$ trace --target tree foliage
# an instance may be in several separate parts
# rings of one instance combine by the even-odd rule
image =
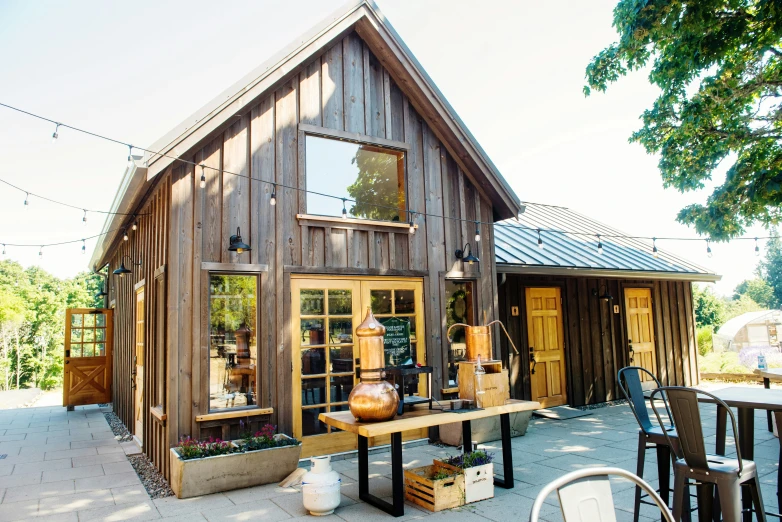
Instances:
[[[763,278],[756,277],[752,279],[743,281],[737,285],[734,291],[733,299],[737,300],[745,295],[751,299],[762,308],[771,309],[778,307],[778,302],[774,294],[774,290]]]
[[[377,220],[400,221],[400,209],[405,209],[404,192],[404,177],[400,170],[400,154],[395,154],[387,150],[382,150],[372,146],[364,145],[358,148],[352,162],[358,169],[358,175],[356,181],[347,188],[348,193],[355,203],[351,209],[351,215]]]
[[[66,308],[102,306],[94,298],[104,278],[95,274],[83,273],[71,279],[60,280],[38,267],[23,268],[18,262],[0,261],[0,389],[7,389],[32,386],[50,388],[61,384],[62,376],[65,312]]]
[[[766,242],[764,259],[759,263],[758,270],[759,274],[772,289],[774,299],[775,307],[782,306],[782,243],[776,230],[773,231],[771,239]]]
[[[659,165],[665,188],[672,187],[684,192],[703,188],[718,166],[726,160],[730,162],[725,182],[716,188],[704,204],[689,205],[679,212],[678,220],[715,239],[726,239],[740,235],[749,224],[759,222],[768,226],[779,222],[782,199],[782,48],[782,4],[777,0],[621,0],[614,10],[613,24],[620,38],[594,57],[586,70],[585,95],[593,90],[604,91],[621,77],[649,65],[649,81],[661,89],[659,97],[643,115],[643,127],[632,135],[629,141],[641,143],[648,152],[660,155]]]
[[[722,325],[725,320],[726,306],[724,301],[714,293],[711,287],[700,287],[696,285],[693,288],[694,311],[697,327],[711,326],[716,330]]]

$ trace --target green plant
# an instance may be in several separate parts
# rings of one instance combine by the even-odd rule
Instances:
[[[703,356],[713,351],[713,326],[705,326],[697,328],[697,345],[699,354]]]
[[[449,473],[448,471],[441,468],[439,470],[432,475],[431,479],[435,481],[440,480],[442,480],[450,477],[454,475],[453,473]]]
[[[266,424],[258,431],[252,434],[248,431],[242,435],[241,447],[243,451],[252,451],[280,447],[296,445],[301,444],[297,439],[290,437],[275,437],[276,426],[270,424]],[[240,428],[244,428],[245,424],[244,421],[240,421]]]
[[[698,357],[698,366],[701,373],[727,373],[746,374],[751,372],[747,368],[739,362],[739,355],[735,352],[724,352],[722,353],[712,352],[706,355]]]
[[[242,451],[229,442],[219,439],[215,439],[211,437],[206,441],[198,441],[188,437],[183,437],[178,448],[180,456],[183,460],[187,460],[234,453]]]
[[[483,450],[477,450],[475,451],[450,457],[445,460],[446,463],[461,469],[465,469],[473,467],[480,466],[491,463],[494,457],[494,453],[489,453]]]

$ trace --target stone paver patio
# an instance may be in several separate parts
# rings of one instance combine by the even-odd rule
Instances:
[[[255,520],[267,522],[308,518],[302,506],[299,488],[281,488],[271,485],[183,500],[173,497],[151,501],[126,458],[126,452],[134,451],[132,443],[119,444],[115,439],[99,407],[84,407],[70,413],[58,405],[14,410],[0,410],[0,456],[0,496],[0,521],[47,519],[60,521],[109,520],[141,520],[234,521]],[[637,425],[627,405],[615,405],[594,410],[592,415],[564,421],[533,419],[526,436],[513,439],[515,489],[495,489],[496,498],[448,511],[432,514],[407,503],[405,517],[398,520],[416,519],[460,521],[489,520],[500,522],[527,520],[534,498],[543,485],[569,471],[585,467],[611,465],[635,472],[636,463]],[[333,462],[333,467],[343,475],[342,503],[334,515],[319,520],[368,522],[393,518],[358,500],[357,458]],[[779,443],[766,429],[765,413],[758,412],[756,422],[756,458],[762,477],[764,502],[770,510],[776,511],[776,484]],[[389,453],[370,454],[371,491],[380,496],[391,496]],[[405,467],[414,467],[431,464],[432,458],[455,454],[457,449],[423,445],[404,449]],[[620,520],[632,520],[633,487],[625,481],[615,480],[612,486]],[[550,495],[542,516],[550,522],[562,520],[556,497]],[[654,451],[647,453],[647,481],[657,487]],[[642,506],[641,522],[660,519],[650,506]],[[704,407],[705,425],[714,426],[714,409]],[[501,462],[501,453],[497,444],[481,445],[494,452]],[[712,428],[708,435],[713,443],[715,433]]]

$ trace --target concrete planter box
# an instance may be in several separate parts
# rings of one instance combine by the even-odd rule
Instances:
[[[171,479],[171,488],[179,499],[187,498],[271,483],[278,483],[297,468],[301,452],[301,444],[290,446],[186,460],[181,459],[178,448],[170,449]]]
[[[500,416],[494,416],[471,421],[472,440],[478,443],[483,443],[502,439],[501,438]],[[440,438],[443,443],[453,446],[462,446],[462,424],[458,422],[456,423],[451,423],[440,426]],[[532,413],[531,411],[510,413],[511,437],[522,436],[526,433]]]

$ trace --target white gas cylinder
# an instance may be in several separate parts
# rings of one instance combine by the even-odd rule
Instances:
[[[341,480],[338,473],[330,467],[330,456],[311,457],[311,470],[302,477],[303,506],[311,515],[322,516],[332,514],[339,505],[341,500]]]

